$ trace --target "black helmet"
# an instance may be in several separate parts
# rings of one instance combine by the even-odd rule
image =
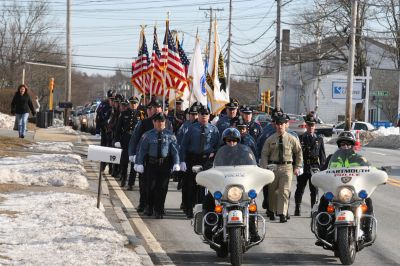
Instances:
[[[241,136],[239,130],[235,128],[228,128],[223,131],[222,136],[223,141],[226,142],[227,140],[234,139],[238,141],[236,142],[240,142],[241,140]]]
[[[352,145],[352,146],[355,145],[355,138],[353,134],[349,131],[344,131],[340,133],[336,142],[338,146],[339,147],[340,147],[342,142],[346,142]]]

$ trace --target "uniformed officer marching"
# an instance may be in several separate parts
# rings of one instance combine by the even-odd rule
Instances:
[[[185,113],[183,109],[182,111],[182,106],[183,100],[181,99],[176,99],[175,104],[175,109],[170,110],[168,114],[168,118],[171,122],[173,127],[173,132],[176,134],[180,128],[181,126],[185,121]]]
[[[190,126],[186,134],[184,135],[180,149],[181,167],[182,171],[188,170],[187,176],[185,174],[183,185],[185,190],[186,190],[184,203],[187,205],[185,207],[187,218],[193,218],[193,207],[195,203],[201,203],[205,195],[204,189],[196,186],[195,178],[196,174],[192,172],[192,166],[197,165],[202,165],[206,170],[214,158],[215,153],[217,150],[219,142],[219,132],[216,126],[209,123],[210,111],[207,107],[202,106],[198,111],[198,121]]]
[[[313,207],[316,201],[317,192],[317,188],[311,183],[311,168],[316,168],[320,169],[324,164],[326,160],[326,155],[322,136],[315,134],[316,120],[312,114],[308,114],[305,119],[307,131],[299,137],[302,148],[303,158],[303,166],[304,170],[303,174],[297,177],[297,186],[295,194],[295,201],[296,205],[294,216],[300,216],[301,210],[301,205],[302,199],[307,182],[309,183],[310,194],[311,198],[311,208]]]
[[[121,102],[122,108],[127,108],[124,106],[129,106],[126,110],[122,111],[120,117],[118,121],[115,142],[114,146],[122,148],[120,168],[121,168],[121,187],[125,187],[127,176],[127,171],[129,160],[128,150],[130,138],[133,133],[135,127],[138,122],[144,119],[144,115],[143,111],[137,109],[139,99],[133,96],[129,99],[129,103],[127,100]],[[132,190],[132,185],[133,187],[135,181],[136,173],[133,168],[133,163],[131,163],[131,167],[129,177],[128,186],[128,190]]]
[[[150,211],[147,215],[151,215],[154,208],[155,218],[159,219],[163,218],[164,205],[166,196],[168,190],[169,176],[171,171],[180,171],[178,149],[176,138],[172,132],[165,129],[165,122],[166,118],[164,114],[158,113],[152,117],[155,128],[143,134],[139,150],[136,159],[135,170],[140,173],[144,173],[144,161],[146,161],[146,176],[148,184],[148,194],[147,204]]]
[[[117,123],[120,115],[120,104],[122,100],[123,102],[123,96],[117,93],[113,100],[113,110],[108,123],[108,130],[110,135],[112,139],[112,147],[114,146],[115,140]],[[119,174],[119,164],[113,164],[112,167],[112,171],[111,175],[116,178]]]
[[[225,129],[230,127],[232,123],[232,121],[231,120],[238,116],[237,110],[238,110],[239,105],[237,101],[233,100],[230,101],[230,102],[225,105],[226,113],[224,116],[220,115],[219,119],[216,124],[217,127],[221,135]]]
[[[256,154],[256,143],[253,137],[249,134],[249,130],[248,125],[241,116],[239,117],[238,117],[232,126],[235,126],[238,130],[240,133],[241,138],[240,139],[240,143],[250,147],[253,153],[256,157],[257,163],[258,161],[258,157]]]
[[[97,109],[96,116],[96,135],[101,135],[101,139],[100,144],[101,146],[110,147],[112,146],[112,139],[107,130],[108,122],[112,112],[112,103],[113,99],[115,96],[115,92],[111,90],[107,90],[107,99],[101,102]],[[105,163],[101,163],[101,171],[104,171],[106,165]],[[109,174],[111,174],[111,168],[109,168]]]
[[[262,133],[262,129],[261,125],[253,121],[253,109],[250,107],[246,105],[243,105],[240,109],[241,116],[242,116],[244,121],[248,128],[248,133],[254,138],[255,142]]]
[[[293,174],[297,176],[299,175],[302,164],[302,154],[300,142],[297,138],[286,132],[287,116],[285,114],[275,117],[276,132],[265,141],[261,154],[261,167],[266,168],[268,164],[275,164],[277,168],[274,172],[275,176],[273,183],[269,184],[268,189],[269,204],[270,220],[275,220],[274,212],[275,212],[279,215],[281,223],[287,222],[287,216],[288,204]],[[293,157],[295,160],[293,163]]]

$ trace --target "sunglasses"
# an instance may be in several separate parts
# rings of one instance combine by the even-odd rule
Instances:
[[[341,143],[340,146],[352,146],[352,144],[348,143]]]
[[[226,142],[237,142],[237,139],[227,139]]]

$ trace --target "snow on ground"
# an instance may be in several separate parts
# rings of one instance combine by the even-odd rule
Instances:
[[[22,158],[20,157],[10,157],[0,158],[0,183],[29,185],[46,186],[59,186],[76,187],[84,189],[88,188],[88,183],[86,177],[84,176],[85,170],[82,165],[82,160],[79,155],[69,154],[43,154],[41,155],[33,155]]]
[[[71,142],[35,142],[37,143],[33,144],[29,147],[29,149],[33,149],[39,151],[48,151],[57,152],[68,153],[72,153],[72,149],[73,145]]]
[[[15,116],[11,116],[0,112],[0,128],[13,129],[15,120]]]
[[[26,193],[0,194],[0,198],[6,198],[0,205],[0,265],[128,265],[141,265],[139,257],[131,250],[124,247],[128,240],[115,230],[101,211],[96,208],[96,200],[90,196],[68,193],[56,193],[52,192],[38,193],[30,192]]]
[[[370,147],[375,147],[393,149],[400,149],[400,129],[398,126],[397,128],[393,127],[388,128],[380,127],[378,130],[371,132],[376,135],[368,142],[367,146]]]

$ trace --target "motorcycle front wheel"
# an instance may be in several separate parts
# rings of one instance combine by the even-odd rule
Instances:
[[[229,229],[229,248],[231,264],[234,266],[239,266],[242,264],[243,256],[243,248],[242,229],[239,227],[234,227]]]
[[[337,230],[337,250],[338,256],[342,264],[346,265],[350,265],[353,264],[356,256],[356,244],[354,232],[354,228],[348,227],[338,227]]]

